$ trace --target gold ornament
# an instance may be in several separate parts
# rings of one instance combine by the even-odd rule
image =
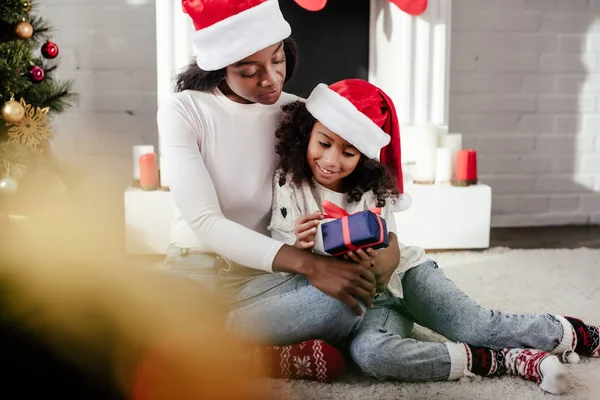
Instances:
[[[21,21],[16,25],[15,29],[15,33],[17,37],[21,39],[26,40],[31,38],[33,34],[33,28],[31,24],[29,22],[25,21]]]
[[[23,144],[32,149],[36,149],[38,145],[49,138],[53,137],[54,134],[50,128],[48,121],[48,117],[49,107],[42,108],[33,106],[25,103],[24,99],[21,98],[21,103],[25,110],[25,117],[18,123],[13,123],[8,130],[9,142]]]
[[[30,1],[26,0],[22,3],[24,11],[28,13],[31,11],[32,7],[32,3]]]
[[[4,120],[9,123],[19,123],[24,117],[25,113],[25,109],[21,104],[17,102],[12,98],[2,106],[1,115]]]

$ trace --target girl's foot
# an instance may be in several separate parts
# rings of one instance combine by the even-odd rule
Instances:
[[[558,358],[544,351],[531,349],[505,349],[498,351],[487,348],[478,347],[457,343],[446,343],[449,350],[452,362],[450,379],[458,379],[464,377],[482,376],[486,377],[499,376],[508,374],[539,383],[542,390],[554,394],[562,394],[566,388],[567,369],[560,363]]]

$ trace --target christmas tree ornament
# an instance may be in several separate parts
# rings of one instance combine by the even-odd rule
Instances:
[[[32,65],[34,66],[30,67],[28,71],[30,80],[34,83],[39,83],[43,80],[45,76],[45,72],[43,68],[39,67],[40,66]]]
[[[31,11],[32,7],[32,3],[30,1],[26,0],[22,1],[23,9],[26,13],[29,13]]]
[[[57,44],[51,41],[47,41],[42,47],[41,49],[41,53],[45,58],[49,59],[53,59],[57,57],[59,53],[59,48]]]
[[[18,189],[18,185],[17,181],[9,176],[7,176],[1,179],[0,180],[0,192],[4,194],[10,194],[15,193]]]
[[[49,107],[42,108],[38,107],[34,107],[21,99],[21,104],[25,110],[25,115],[20,122],[11,124],[8,129],[9,142],[18,143],[25,145],[31,149],[36,149],[41,143],[54,135],[49,125],[48,118]]]
[[[18,102],[17,102],[12,98],[2,106],[1,115],[4,120],[9,123],[18,123],[22,121],[25,115],[25,108]]]
[[[15,33],[18,38],[25,40],[30,39],[32,36],[34,31],[32,26],[29,22],[25,21],[21,21],[16,25],[15,29]]]

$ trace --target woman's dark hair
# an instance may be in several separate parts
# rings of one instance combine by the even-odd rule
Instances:
[[[214,71],[204,71],[198,66],[194,58],[187,67],[177,76],[175,86],[175,91],[180,92],[186,90],[194,90],[207,92],[217,88],[225,76],[225,68]],[[289,81],[293,75],[298,61],[298,52],[296,42],[290,37],[283,40],[283,44],[286,62],[286,75],[285,82]]]
[[[282,106],[283,115],[276,133],[277,142],[275,148],[276,153],[280,156],[281,185],[288,176],[294,185],[300,186],[304,182],[312,183],[313,174],[307,160],[306,155],[312,129],[317,120],[310,114],[303,101],[297,101]],[[364,193],[372,189],[377,199],[377,207],[383,207],[386,203],[386,199],[393,198],[399,194],[396,184],[396,180],[387,167],[376,160],[368,158],[362,154],[354,171],[344,179],[344,185],[348,190],[348,202],[360,201]]]

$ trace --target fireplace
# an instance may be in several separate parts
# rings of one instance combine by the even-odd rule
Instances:
[[[368,80],[370,6],[368,1],[329,0],[326,7],[318,12],[310,12],[297,5],[293,0],[280,0],[280,7],[284,16],[292,28],[292,36],[298,44],[299,52],[299,64],[292,80],[285,85],[285,90],[305,98],[318,83],[330,84],[346,78],[359,78]]]
[[[350,77],[367,79],[384,90],[395,102],[401,125],[402,147],[402,161],[408,163],[414,162],[415,139],[419,137],[418,127],[424,124],[447,125],[448,111],[451,9],[453,0],[429,0],[426,12],[418,17],[409,16],[386,0],[329,0],[324,10],[312,13],[302,9],[292,0],[279,0],[282,11],[292,26],[293,34],[300,48],[300,65],[294,77],[286,86],[287,91],[306,97],[318,82],[330,83]],[[491,208],[491,187],[482,184],[465,188],[446,186],[410,184],[404,188],[413,197],[413,208],[395,215],[401,241],[431,249],[484,248],[488,246]],[[162,191],[146,192],[130,186],[125,193],[125,212],[128,252],[134,254],[163,254],[169,242],[169,227],[174,206],[171,193]],[[193,28],[189,17],[182,12],[180,0],[162,0],[156,2],[158,103],[172,92],[174,73],[189,63],[193,55],[190,38]],[[161,180],[169,175],[162,169]]]

